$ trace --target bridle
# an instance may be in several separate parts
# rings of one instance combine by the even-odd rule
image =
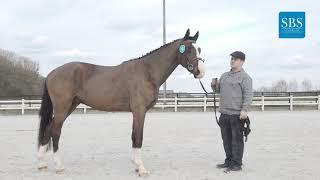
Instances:
[[[192,62],[197,61],[195,60],[205,62],[205,60],[204,59],[200,57],[197,57],[189,61],[188,57],[187,60],[187,68],[189,71],[193,71],[194,68]]]
[[[179,49],[180,54],[186,57],[184,58],[187,63],[187,67],[186,65],[187,70],[192,71],[193,71],[194,67],[192,63],[195,61],[200,61],[204,62],[205,61],[204,59],[200,57],[196,57],[190,60],[186,54],[185,53],[186,48],[184,44],[180,44]]]

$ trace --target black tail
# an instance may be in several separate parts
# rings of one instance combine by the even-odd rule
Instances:
[[[53,109],[52,102],[47,89],[47,84],[45,81],[44,87],[42,99],[42,101],[39,113],[40,118],[40,122],[38,138],[38,148],[41,144],[42,146],[43,140],[45,136],[45,132],[47,127],[50,123],[52,119],[53,111]],[[50,136],[49,144],[48,148],[52,147],[51,146],[51,138]]]

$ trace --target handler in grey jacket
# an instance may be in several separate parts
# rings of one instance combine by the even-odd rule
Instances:
[[[219,125],[220,125],[224,148],[226,156],[225,162],[222,164],[218,164],[216,168],[227,168],[225,172],[233,171],[237,171],[241,170],[244,145],[242,132],[244,127],[244,122],[243,120],[247,118],[247,114],[250,106],[252,102],[253,93],[252,88],[252,80],[250,76],[246,73],[242,67],[245,61],[245,54],[239,51],[231,53],[231,63],[230,61],[231,71],[225,72],[217,82],[213,80],[211,84],[212,89],[219,93],[220,93],[220,98],[219,111],[221,114],[219,120]]]

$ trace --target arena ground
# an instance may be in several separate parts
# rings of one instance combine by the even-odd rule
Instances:
[[[320,179],[320,111],[268,111],[264,112],[250,112],[252,131],[245,146],[243,171],[226,174],[221,170],[215,168],[216,164],[224,161],[224,153],[219,129],[216,123],[212,112],[149,112],[146,117],[142,157],[146,168],[151,171],[151,175],[143,179],[169,179],[212,180],[216,179],[223,180],[227,179],[248,180],[264,179],[295,180]],[[92,179],[141,179],[134,170],[133,166],[130,161],[131,149],[131,132],[132,118],[130,113],[102,113],[98,114],[75,114],[70,116],[65,123],[60,140],[60,152],[66,169],[63,174],[56,174],[54,168],[51,152],[47,154],[48,169],[39,172],[36,167],[37,131],[39,121],[37,115],[0,115],[0,179],[21,180],[52,179],[65,179],[69,180]]]

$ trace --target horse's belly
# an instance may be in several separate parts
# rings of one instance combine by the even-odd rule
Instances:
[[[83,103],[95,109],[103,111],[130,111],[130,108],[129,101],[126,101],[122,99],[109,98],[101,97],[98,99],[88,99],[84,102]]]
[[[82,99],[81,97],[81,101],[85,104],[95,109],[103,111],[130,111],[129,98],[125,93],[117,92],[119,93],[109,93],[107,94],[99,92],[94,92],[90,93],[87,93],[85,97],[84,95]]]

